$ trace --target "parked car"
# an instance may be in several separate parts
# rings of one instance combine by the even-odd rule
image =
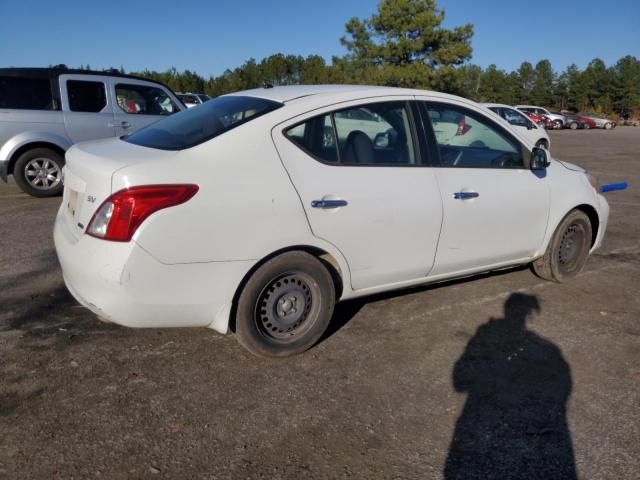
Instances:
[[[585,127],[585,123],[582,118],[578,115],[573,113],[566,112],[562,113],[566,120],[564,127],[570,129],[581,129],[588,128],[590,127]]]
[[[233,328],[240,343],[256,355],[283,356],[302,352],[316,343],[328,326],[336,301],[529,263],[540,277],[563,283],[581,272],[590,252],[601,246],[610,210],[593,177],[573,164],[557,161],[496,114],[470,100],[430,91],[360,86],[293,86],[258,89],[220,97],[165,119],[126,137],[77,144],[67,152],[64,197],[55,222],[54,241],[66,284],[75,298],[102,319],[131,327],[207,326],[224,333]],[[482,131],[481,136],[460,135],[465,129]],[[353,125],[354,117],[370,123],[366,128]]]
[[[591,120],[595,123],[595,128],[611,129],[616,126],[616,122],[609,119],[605,116],[592,112],[585,113],[581,113],[580,115]]]
[[[563,114],[557,113],[552,113],[545,108],[537,106],[529,105],[517,105],[515,108],[525,112],[529,112],[534,113],[539,115],[543,115],[550,119],[550,128],[563,128],[566,120]]]
[[[176,93],[176,96],[189,108],[191,108],[201,104],[211,99],[209,96],[201,93]]]
[[[73,143],[96,139],[121,136],[135,131],[157,120],[185,108],[168,87],[159,83],[136,77],[112,72],[100,72],[59,68],[1,68],[0,73],[0,177],[4,182],[12,173],[18,186],[26,193],[38,197],[59,195],[62,191],[62,169],[64,165],[64,153]]]
[[[530,112],[526,112],[519,110],[517,111],[519,111],[525,115],[538,126],[542,128],[549,128],[550,126],[550,122],[551,122],[549,118],[543,115],[537,114]]]
[[[544,128],[536,125],[533,121],[524,114],[509,105],[500,104],[482,103],[483,106],[496,113],[525,136],[526,136],[531,143],[538,147],[550,148],[550,139],[548,134]]]

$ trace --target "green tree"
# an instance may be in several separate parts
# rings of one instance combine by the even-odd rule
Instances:
[[[414,87],[426,87],[436,83],[436,77],[441,69],[443,76],[452,77],[450,67],[461,64],[470,58],[472,51],[470,40],[473,34],[472,24],[448,29],[441,27],[445,15],[444,10],[438,7],[435,0],[383,0],[379,3],[377,12],[367,19],[352,18],[346,25],[347,35],[341,39],[341,43],[348,49],[348,54],[345,59],[355,67],[349,72],[358,71],[358,77],[368,83],[397,86]],[[348,70],[345,65],[341,65],[342,70]]]
[[[531,100],[535,105],[546,106],[551,106],[553,103],[553,92],[555,76],[550,61],[545,59],[537,63],[534,70],[534,78],[531,90]]]

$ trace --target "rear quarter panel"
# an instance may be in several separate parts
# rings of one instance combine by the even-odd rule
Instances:
[[[200,186],[198,193],[185,204],[157,212],[147,219],[135,234],[134,240],[155,258],[166,264],[247,260],[257,261],[276,251],[298,245],[314,246],[326,250],[336,258],[342,271],[347,272],[346,261],[335,248],[312,235],[301,201],[278,156],[270,135],[272,123],[268,118],[259,118],[198,146],[179,152],[174,158],[142,163],[121,169],[113,175],[113,192],[131,185],[162,183],[194,183]]]
[[[7,160],[21,147],[29,143],[38,142],[46,142],[55,144],[64,150],[68,149],[72,143],[66,135],[62,113],[58,111],[7,110],[3,108],[0,112],[0,161]]]

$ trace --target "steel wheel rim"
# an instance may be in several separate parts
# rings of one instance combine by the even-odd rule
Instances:
[[[313,278],[303,272],[287,272],[269,281],[258,297],[254,315],[256,328],[263,337],[273,342],[282,343],[291,343],[305,334],[313,324],[309,320],[317,310],[319,295],[319,288]]]
[[[557,254],[558,265],[561,272],[565,274],[569,274],[573,272],[579,267],[582,260],[585,245],[587,240],[586,235],[586,230],[583,224],[578,221],[569,225],[563,234],[561,238]]]
[[[43,157],[39,157],[31,160],[26,164],[24,169],[25,177],[30,186],[39,190],[49,190],[56,187],[61,181],[61,170],[57,163],[48,158]]]

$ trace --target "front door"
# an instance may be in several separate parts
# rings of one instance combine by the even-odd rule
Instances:
[[[406,100],[400,100],[354,105],[320,113],[308,118],[276,127],[272,133],[276,147],[299,195],[314,235],[331,243],[341,251],[349,265],[353,288],[357,290],[425,278],[433,265],[442,218],[441,199],[432,168],[422,164],[423,153],[418,150],[411,106]]]
[[[96,75],[67,74],[59,76],[61,100],[66,132],[69,137],[74,143],[96,139],[113,137],[117,134],[114,125],[114,115],[112,99],[109,93],[108,77],[104,77]]]
[[[111,77],[112,93],[115,99],[115,123],[118,136],[132,133],[158,120],[181,110],[179,103],[172,94],[158,84],[124,77]]]
[[[426,104],[427,118],[433,129],[432,141],[436,142],[439,153],[439,165],[434,166],[442,197],[444,216],[438,251],[432,275],[461,274],[488,267],[520,262],[530,258],[541,248],[547,226],[549,211],[549,192],[544,173],[530,171],[524,160],[523,146],[504,128],[478,111],[451,103],[430,102]]]

